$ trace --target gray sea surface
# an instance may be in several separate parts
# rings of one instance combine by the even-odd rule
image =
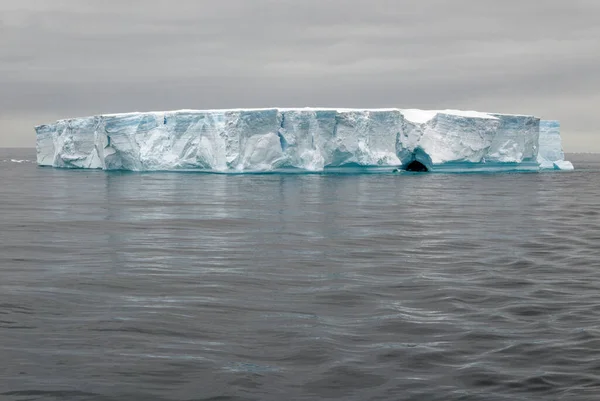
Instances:
[[[429,173],[298,175],[287,174],[235,175],[112,172],[39,168],[32,149],[1,149],[0,160],[0,400],[362,400],[598,400],[600,396],[600,155],[568,155],[577,171],[564,173],[440,174]]]

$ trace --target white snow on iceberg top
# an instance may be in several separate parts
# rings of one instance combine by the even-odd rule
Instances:
[[[417,164],[430,171],[495,171],[518,170],[536,171],[541,168],[568,169],[570,164],[564,161],[558,128],[546,129],[547,124],[532,116],[511,115],[454,110],[376,109],[320,108],[262,108],[258,109],[186,110],[160,112],[140,112],[113,114],[60,120],[55,123],[36,127],[37,137],[37,161],[39,165],[72,168],[124,169],[137,171],[158,170],[195,170],[220,172],[295,171],[321,171],[334,168],[412,169]]]
[[[426,123],[434,118],[438,114],[445,114],[466,117],[488,119],[498,119],[495,117],[487,113],[472,111],[450,110],[431,110],[409,109],[402,109],[401,111],[405,119],[413,123],[420,124]]]

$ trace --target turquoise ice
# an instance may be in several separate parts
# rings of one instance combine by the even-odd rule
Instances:
[[[573,166],[564,159],[558,122],[541,120],[533,116],[450,110],[432,111],[409,109],[268,108],[262,109],[186,110],[159,112],[112,114],[62,120],[37,127],[37,161],[40,166],[142,171],[181,170],[232,173],[280,171],[317,172],[353,168],[389,171],[418,164],[428,171],[535,171],[542,169],[571,170]]]

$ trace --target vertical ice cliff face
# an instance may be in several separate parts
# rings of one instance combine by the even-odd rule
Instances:
[[[334,146],[333,139],[335,135],[337,120],[337,111],[331,110],[299,109],[301,110],[283,110],[282,115],[282,125],[279,132],[282,148],[286,155],[286,164],[295,167],[309,171],[320,171],[333,162],[334,156]]]
[[[77,168],[103,168],[101,153],[100,155],[96,146],[97,138],[96,131],[100,118],[98,117],[83,118],[64,120],[60,120],[56,123],[51,125],[44,125],[37,128],[37,152],[38,164],[45,165],[51,165],[56,167]]]
[[[160,118],[158,114],[152,113],[134,113],[122,115],[109,115],[101,117],[101,121],[97,133],[103,134],[104,138],[100,139],[99,144],[103,151],[104,168],[109,170],[120,169],[138,171],[143,170],[147,165],[146,161],[143,156],[142,149],[147,144],[153,143],[157,133],[158,135]],[[168,154],[164,156],[168,159]]]
[[[367,110],[365,111],[342,111],[337,114],[337,122],[333,139],[333,158],[329,166],[339,166],[347,164],[354,164],[364,166],[400,165],[400,161],[396,155],[395,146],[396,139],[401,134],[403,118],[398,110]]]
[[[36,144],[37,164],[43,166],[53,166],[58,167],[55,165],[56,153],[55,141],[56,133],[56,124],[51,124],[49,125],[41,125],[36,127]]]
[[[126,115],[114,115],[104,116],[101,126],[107,139],[104,151],[106,169],[121,169],[138,171],[151,170],[193,169],[219,171],[267,170],[283,156],[278,133],[281,123],[281,117],[276,109],[247,111],[241,110],[215,111],[182,111],[162,113],[137,113]]]
[[[398,139],[397,148],[399,157],[405,166],[415,160],[421,163],[429,170],[459,170],[464,169],[495,170],[518,169],[533,170],[537,169],[536,159],[539,127],[539,119],[531,116],[519,116],[450,110],[438,111],[403,110],[405,121],[402,134]]]
[[[539,151],[537,159],[541,169],[547,170],[551,170],[555,169],[560,170],[573,170],[573,165],[569,162],[564,160],[564,153],[562,147],[560,132],[560,124],[558,121],[548,120],[543,120],[540,122],[539,141]]]
[[[545,168],[569,168],[563,157],[558,129],[544,123],[541,132],[539,119],[531,116],[516,116],[452,110],[434,111],[387,109],[271,109],[187,110],[164,112],[113,114],[59,121],[53,124],[36,127],[38,164],[70,168],[99,168],[109,170],[199,170],[221,172],[275,171],[285,169],[315,171],[352,166],[366,168],[376,167],[405,168],[418,164],[416,171],[511,170],[537,170],[540,164]]]
[[[282,111],[282,125],[280,133],[287,166],[314,171],[318,171],[328,167],[336,167],[352,165],[365,166],[395,166],[401,164],[395,153],[395,141],[401,131],[403,118],[399,110],[352,110],[300,109]]]
[[[244,111],[233,113],[232,118],[229,122],[230,126],[226,134],[232,143],[233,155],[237,155],[237,159],[233,159],[233,165],[237,171],[252,170],[267,171],[277,167],[283,163],[283,151],[279,131],[281,124],[282,117],[277,109],[249,112]]]
[[[489,150],[489,154],[486,160],[504,163],[535,163],[538,151],[538,147],[539,125],[540,119],[533,116],[515,115],[491,114],[499,120],[499,125]]]

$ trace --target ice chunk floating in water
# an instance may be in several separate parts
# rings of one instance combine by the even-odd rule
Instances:
[[[142,171],[163,170],[184,170],[218,172],[316,171],[326,171],[352,168],[388,171],[396,169],[411,171],[534,171],[542,169],[573,169],[572,165],[564,160],[558,122],[541,120],[533,116],[496,114],[454,110],[430,111],[407,109],[378,109],[272,108],[266,109],[191,110],[161,112],[111,114],[63,120],[37,127],[37,163],[42,166]]]

